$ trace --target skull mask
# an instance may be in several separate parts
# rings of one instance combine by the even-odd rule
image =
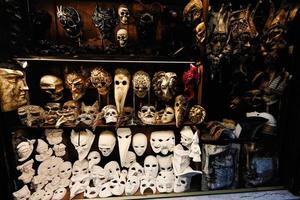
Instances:
[[[188,126],[184,126],[180,132],[181,136],[181,140],[180,141],[181,144],[189,149],[190,149],[193,139],[193,133],[192,129]]]
[[[115,70],[114,83],[114,93],[116,105],[118,113],[122,113],[123,111],[124,106],[128,90],[129,90],[130,80],[131,78],[130,73],[126,69],[119,68]]]
[[[142,106],[141,110],[138,112],[138,116],[144,124],[155,124],[156,122],[156,111],[154,106]]]
[[[40,106],[32,105],[26,105],[28,106],[23,106],[19,108],[18,109],[18,114],[23,125],[27,125],[28,127],[35,126],[33,125],[39,126],[43,125],[44,121],[44,114],[45,114],[44,110]]]
[[[118,9],[118,13],[119,19],[121,23],[126,25],[127,23],[128,25],[130,15],[129,12],[129,10],[127,6],[123,4],[121,4]]]
[[[47,103],[45,106],[45,124],[52,125],[54,125],[57,121],[59,117],[59,112],[61,108],[61,104],[59,103]]]
[[[163,131],[158,131],[152,132],[150,138],[150,142],[152,149],[155,153],[162,153],[163,155],[167,155],[169,151],[170,152],[174,152],[173,151],[175,144],[175,136],[173,131],[171,130],[167,130]]]
[[[86,129],[85,131],[76,132],[73,130],[72,129],[71,136],[71,141],[78,153],[78,157],[79,161],[85,159],[89,152],[95,137],[95,136],[90,130]]]
[[[98,144],[98,147],[102,154],[102,155],[106,157],[110,155],[114,148],[116,143],[116,138],[113,132],[112,132],[108,130],[105,130],[100,133]]]
[[[139,188],[140,182],[138,177],[136,176],[130,176],[127,180],[125,187],[125,194],[128,195],[132,195],[136,193]]]
[[[125,166],[125,163],[128,152],[129,147],[131,142],[132,134],[130,128],[118,128],[117,131],[118,138],[119,152],[121,164],[122,167]]]
[[[165,123],[169,123],[173,121],[174,117],[174,109],[170,106],[166,106],[166,108],[164,110],[161,118],[161,122],[165,124]]]
[[[177,77],[176,73],[172,72],[166,72],[160,71],[155,73],[152,82],[153,84],[153,88],[156,95],[159,98],[165,101],[168,101],[172,99],[176,92],[177,82]]]
[[[121,173],[120,167],[118,163],[115,161],[111,161],[104,166],[104,170],[106,170],[109,174],[108,180],[111,180],[115,178],[119,178],[119,177]]]
[[[59,200],[63,199],[67,192],[66,188],[60,188],[56,190],[55,190],[53,194],[52,200]]]
[[[190,121],[196,124],[199,124],[203,122],[205,118],[206,114],[206,112],[204,108],[199,105],[195,105],[190,109],[189,113],[189,117]]]
[[[123,194],[125,190],[125,186],[126,180],[124,176],[119,177],[121,178],[115,178],[111,180],[110,181],[110,189],[113,195],[121,195]]]
[[[133,86],[133,89],[138,98],[144,98],[150,90],[151,82],[149,74],[143,71],[137,71],[133,76],[132,82]]]
[[[76,101],[83,97],[86,91],[87,85],[88,87],[88,82],[87,78],[85,78],[82,74],[75,72],[71,72],[73,73],[66,73],[65,76],[65,80],[66,88],[71,89],[72,99]]]
[[[60,112],[61,117],[59,119],[56,123],[56,128],[57,128],[62,124],[68,125],[70,126],[75,125],[76,120],[78,115],[79,115],[80,107],[79,103],[75,101],[71,100],[64,103],[62,110],[61,114]]]
[[[109,90],[109,86],[110,86],[112,82],[112,78],[110,74],[105,70],[101,67],[96,67],[98,68],[94,68],[91,72],[91,75],[90,79],[93,86],[97,89],[99,94],[101,95],[105,95],[107,94]]]
[[[71,162],[67,161],[63,162],[59,167],[59,175],[60,179],[69,179],[71,177],[72,173],[72,166]]]
[[[34,144],[36,140],[26,140],[28,141],[24,141],[18,144],[16,148],[17,148],[18,157],[20,158],[17,160],[21,162],[24,161],[28,158],[29,158],[33,151],[33,144]]]
[[[172,161],[171,157],[172,159],[172,155],[164,156],[157,155],[157,159],[159,164],[159,168],[161,172],[169,172],[173,171]]]
[[[24,185],[21,189],[13,193],[13,196],[15,200],[26,200],[30,198],[30,190],[29,190],[27,185]]]
[[[100,153],[96,151],[91,151],[93,152],[90,152],[87,158],[87,159],[89,163],[89,169],[91,169],[101,161],[101,157]]]
[[[157,190],[161,193],[169,193],[173,192],[174,187],[174,183],[175,177],[173,172],[171,171],[160,171],[158,175],[156,180]]]
[[[145,134],[141,133],[137,133],[133,136],[132,145],[135,152],[138,156],[142,156],[143,155],[147,148],[147,138]]]
[[[128,40],[128,31],[125,29],[119,29],[117,32],[116,37],[120,47],[123,48],[127,46]]]
[[[61,24],[69,37],[73,38],[77,38],[80,36],[81,30],[81,21],[79,13],[73,8],[71,7],[65,7],[63,8],[61,4],[58,8],[57,6],[57,16]]]
[[[182,95],[180,95],[175,98],[175,107],[174,105],[175,114],[176,126],[179,127],[181,126],[184,121],[187,109],[188,109],[188,102],[186,97]]]
[[[81,110],[81,114],[77,117],[76,124],[79,124],[81,122],[86,125],[90,125],[89,126],[93,125],[94,121],[96,118],[97,113],[99,112],[99,108],[98,101],[97,101],[91,106],[86,106],[82,101]]]
[[[112,105],[107,105],[102,109],[101,114],[105,119],[106,124],[112,123],[116,123],[118,118],[118,114],[117,111],[116,106]]]
[[[46,137],[47,140],[50,145],[56,145],[62,142],[62,137],[63,129],[45,129],[45,133]]]
[[[158,173],[159,168],[158,161],[153,155],[150,155],[146,157],[144,161],[144,170],[145,174],[147,177],[156,178],[156,177]]]
[[[126,123],[132,119],[134,114],[134,109],[131,107],[124,107],[123,110],[123,112],[119,114],[116,126],[118,128],[119,126],[126,125]]]
[[[49,99],[50,98],[53,101],[57,101],[63,98],[63,90],[64,89],[63,85],[63,81],[59,78],[55,76],[51,75],[44,75],[40,80],[40,87],[43,93],[45,93]]]
[[[154,195],[156,192],[156,178],[153,178],[145,176],[141,178],[140,187],[140,192],[143,196],[145,190],[148,189],[150,189]]]

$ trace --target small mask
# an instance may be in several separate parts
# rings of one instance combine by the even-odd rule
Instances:
[[[66,73],[65,76],[65,80],[66,88],[70,89],[72,95],[72,99],[76,101],[83,97],[85,95],[86,89],[88,85],[88,80],[82,74],[75,72],[71,72],[73,73]]]
[[[119,126],[126,125],[126,123],[130,121],[133,117],[134,113],[134,109],[131,107],[124,107],[123,110],[124,111],[120,114],[119,114],[116,126],[118,128]]]
[[[175,112],[173,108],[170,106],[166,106],[166,107],[163,112],[161,119],[161,122],[165,124],[165,123],[169,123],[173,121],[174,117],[174,112]]]
[[[205,118],[206,114],[206,112],[204,108],[199,105],[195,105],[190,109],[189,113],[189,117],[190,121],[194,123],[195,124],[199,124],[203,122]]]
[[[27,105],[19,108],[18,109],[18,114],[23,125],[27,125],[29,127],[36,125],[37,126],[42,126],[44,122],[44,117],[45,113],[43,109],[39,106],[33,105]]]
[[[129,168],[132,164],[136,162],[136,156],[134,152],[130,151],[128,151],[125,162],[124,166],[125,168]]]
[[[113,161],[111,161],[104,166],[104,170],[105,170],[109,173],[108,180],[111,180],[115,178],[119,178],[121,173],[120,167],[118,163],[119,162]]]
[[[156,192],[156,178],[152,178],[144,176],[144,177],[141,178],[140,187],[140,192],[143,196],[145,190],[148,189],[150,189],[154,195]]]
[[[127,177],[136,176],[140,177],[139,178],[144,174],[144,170],[143,168],[139,163],[135,162],[129,167],[129,168]]]
[[[173,159],[171,159],[173,155],[163,156],[157,155],[156,157],[158,161],[159,165],[159,170],[162,172],[171,172],[173,171],[172,160]]]
[[[188,126],[184,126],[180,132],[181,136],[180,144],[181,142],[181,144],[189,149],[190,149],[193,139],[193,134],[194,136],[192,129]]]
[[[137,133],[133,136],[132,145],[135,152],[138,156],[142,156],[143,155],[147,148],[147,138],[145,134],[141,133]]]
[[[121,23],[126,25],[127,23],[128,25],[130,15],[129,10],[127,6],[123,4],[121,4],[118,9],[118,13],[119,19]]]
[[[123,48],[127,46],[128,42],[128,37],[129,39],[128,32],[126,29],[119,29],[116,34],[116,38],[120,47]]]
[[[157,190],[161,193],[169,193],[173,192],[174,186],[175,176],[173,172],[174,171],[160,171],[158,175],[156,181]]]
[[[2,111],[5,112],[15,110],[21,106],[27,104],[27,94],[29,89],[26,82],[23,72],[19,71],[20,70],[15,70],[0,68],[0,103]]]
[[[151,80],[149,74],[143,71],[137,71],[133,76],[132,82],[133,86],[133,89],[138,98],[144,98],[146,96],[150,89],[151,84]]]
[[[63,129],[45,129],[45,133],[46,137],[47,140],[50,145],[56,145],[62,142],[62,137]]]
[[[36,140],[26,140],[28,141],[24,141],[18,144],[16,148],[17,148],[18,157],[19,157],[18,161],[22,162],[26,160],[28,158],[29,158],[33,151],[33,144],[34,144]]]
[[[80,36],[81,30],[81,21],[79,13],[74,8],[70,7],[63,7],[61,4],[58,8],[57,6],[57,16],[67,35],[71,38],[77,38]]]
[[[109,182],[102,184],[100,187],[99,196],[100,198],[104,198],[112,196],[112,194],[110,188],[110,182]]]
[[[43,93],[47,95],[48,98],[52,101],[57,101],[63,98],[63,92],[64,88],[63,85],[63,81],[59,78],[55,76],[51,75],[46,75],[40,78],[40,87]]]
[[[110,189],[113,195],[114,195],[118,196],[123,194],[125,190],[125,185],[126,181],[125,177],[121,176],[119,177],[121,178],[117,177],[119,178],[115,178],[111,180],[110,181]]]
[[[130,176],[127,180],[125,187],[125,194],[128,195],[132,195],[136,193],[139,188],[140,182],[138,177],[136,176]]]
[[[78,157],[79,161],[85,159],[89,152],[94,140],[95,136],[90,130],[86,129],[85,131],[76,132],[73,130],[72,129],[71,136],[71,141],[78,153]]]
[[[91,75],[90,79],[92,84],[97,90],[100,95],[105,95],[108,93],[110,85],[111,85],[112,81],[112,76],[105,70],[101,67],[96,67],[98,68],[94,68],[91,72]]]
[[[19,190],[14,192],[13,195],[14,199],[17,200],[26,200],[30,198],[30,190],[29,190],[27,185],[25,185]]]
[[[103,108],[101,112],[101,117],[102,115],[105,119],[106,124],[112,123],[116,123],[118,118],[118,113],[116,107],[117,106],[111,105],[107,105],[104,107]]]
[[[176,92],[177,86],[177,77],[176,73],[172,72],[166,72],[160,71],[155,73],[152,82],[154,91],[157,97],[165,101],[168,101],[172,99]]]
[[[166,130],[162,131],[156,131],[151,133],[150,139],[150,143],[152,150],[156,153],[163,153],[161,154],[166,155],[170,152],[173,152],[175,144],[175,136],[173,131],[171,130]]]
[[[81,114],[77,117],[76,124],[79,124],[81,122],[86,125],[90,126],[93,125],[94,121],[95,120],[97,115],[99,111],[99,107],[98,102],[97,100],[93,105],[89,106],[86,106],[82,101],[81,110]]]
[[[101,161],[101,157],[100,153],[96,151],[91,151],[93,152],[90,152],[87,158],[87,159],[89,163],[89,169],[91,169]]]
[[[138,116],[144,124],[155,124],[156,122],[157,117],[156,110],[154,106],[142,106],[141,110],[139,111],[138,112]]]
[[[98,147],[102,154],[102,155],[106,157],[110,155],[114,148],[116,143],[116,138],[113,132],[112,132],[108,130],[105,130],[100,133],[100,134],[98,142]]]
[[[129,88],[131,76],[127,69],[119,68],[115,70],[114,83],[114,95],[117,109],[118,113],[122,113],[123,111],[124,106],[128,90],[129,90]]]
[[[66,153],[66,147],[65,145],[61,143],[62,144],[58,144],[53,146],[53,150],[55,154],[55,156],[59,157],[63,157]]]
[[[63,188],[60,188],[54,191],[53,195],[52,200],[59,200],[63,199],[67,192],[66,188],[62,187]]]
[[[17,166],[17,168],[16,169],[22,173],[18,178],[18,180],[24,181],[22,182],[25,184],[26,184],[30,183],[32,179],[35,174],[35,170],[31,167],[33,167],[33,163],[34,163],[33,159],[30,160],[21,165]]]
[[[59,103],[47,103],[45,106],[45,124],[48,125],[54,125],[56,123],[60,116],[59,117],[59,112],[61,108],[61,104]]]
[[[79,116],[80,109],[80,105],[78,102],[71,100],[64,103],[63,106],[62,110],[60,114],[61,117],[59,119],[56,123],[56,128],[57,128],[62,124],[66,124],[64,125],[70,126],[75,125],[78,114]]]
[[[72,166],[71,162],[67,161],[63,162],[59,167],[59,175],[60,179],[69,179],[71,177],[72,173]]]
[[[121,164],[122,167],[126,166],[125,165],[126,158],[127,156],[129,147],[131,142],[132,134],[130,128],[118,128],[117,130],[118,140],[119,152]]]
[[[175,107],[174,105],[175,114],[176,126],[179,127],[181,126],[184,121],[187,109],[188,109],[188,103],[187,98],[182,95],[180,95],[175,98]]]
[[[42,139],[38,139],[38,144],[36,148],[37,153],[38,153],[35,157],[36,160],[41,162],[42,161],[46,160],[46,159],[50,158],[51,154],[52,156],[53,150],[50,148],[48,148],[48,144],[43,140]]]
[[[150,155],[146,157],[144,161],[144,172],[147,177],[156,178],[158,173],[159,168],[158,161],[153,155]]]

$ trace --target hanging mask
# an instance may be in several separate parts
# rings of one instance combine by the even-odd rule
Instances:
[[[54,125],[56,123],[60,116],[59,117],[59,112],[61,108],[61,104],[59,103],[47,103],[45,106],[45,122],[43,122],[47,125]]]
[[[106,157],[110,155],[114,148],[116,143],[116,138],[113,132],[112,132],[108,130],[105,130],[100,133],[100,134],[98,142],[98,147],[102,154],[102,155]]]
[[[187,112],[188,107],[188,103],[187,98],[182,95],[180,95],[175,98],[175,107],[174,105],[175,114],[176,126],[179,127],[182,125],[185,119],[185,116]]]
[[[177,88],[177,77],[176,73],[172,72],[168,72],[160,71],[155,73],[152,82],[154,91],[157,97],[162,100],[167,101],[171,100],[174,96],[176,92]]]
[[[192,24],[197,21],[202,21],[203,10],[203,6],[202,1],[194,0],[190,0],[188,4],[184,7],[183,14],[184,21],[190,23],[188,24]]]
[[[92,106],[86,106],[82,101],[81,110],[81,114],[77,117],[76,124],[79,124],[81,122],[84,124],[89,126],[93,125],[94,121],[95,120],[97,115],[99,111],[99,107],[98,102],[97,100]]]
[[[155,36],[156,27],[154,17],[153,15],[147,12],[141,15],[137,23],[137,30],[139,38],[144,42],[148,43],[149,44],[154,40]]]
[[[140,192],[143,196],[145,190],[150,189],[154,195],[156,192],[156,178],[153,178],[144,176],[144,177],[141,178],[140,187]]]
[[[71,162],[67,161],[63,162],[59,167],[59,175],[60,179],[69,179],[71,177],[72,173],[72,166]]]
[[[204,121],[206,114],[206,112],[204,108],[199,105],[195,105],[190,109],[189,113],[189,117],[190,121],[194,123],[195,124],[200,124]]]
[[[192,129],[188,126],[184,126],[181,130],[180,132],[181,136],[180,144],[181,142],[181,144],[189,149],[190,149],[191,145],[193,141],[193,134],[194,136]]]
[[[150,143],[152,150],[156,153],[163,153],[161,154],[166,155],[170,152],[173,152],[175,144],[175,135],[173,131],[171,130],[166,130],[162,131],[156,131],[151,133],[150,139]]]
[[[27,105],[19,108],[18,109],[18,114],[22,124],[25,125],[29,126],[27,127],[36,126],[42,126],[44,122],[44,118],[45,114],[44,110],[40,106],[32,105]]]
[[[173,156],[172,161],[174,169],[174,173],[177,175],[183,173],[186,168],[189,167],[190,163],[189,150],[184,150],[181,144],[177,144],[174,149],[174,158]]]
[[[21,106],[26,105],[28,101],[27,100],[27,94],[29,89],[26,82],[23,72],[19,71],[20,70],[15,70],[0,68],[0,103],[2,111],[5,112],[15,110]]]
[[[33,151],[33,144],[34,144],[36,140],[26,140],[28,141],[24,141],[18,144],[16,148],[17,148],[17,153],[19,158],[18,161],[22,162],[26,160],[28,158],[29,158]]]
[[[37,153],[40,153],[35,156],[35,158],[36,160],[41,162],[42,161],[46,160],[46,159],[50,158],[51,154],[52,156],[53,150],[50,148],[48,148],[48,144],[44,141],[40,139],[38,139],[38,144],[36,148]]]
[[[100,187],[99,196],[100,198],[104,198],[112,196],[112,194],[110,188],[110,182],[109,182],[102,184]]]
[[[101,38],[104,39],[111,39],[113,30],[115,28],[116,24],[116,15],[115,10],[110,8],[106,9],[99,7],[98,3],[93,13],[92,20],[96,28],[98,28],[101,34]]]
[[[142,71],[139,71],[135,72],[132,79],[133,89],[138,98],[144,98],[146,96],[150,89],[151,84],[151,80],[149,74],[146,72]]]
[[[129,88],[131,76],[127,69],[119,68],[115,70],[114,83],[114,95],[117,109],[118,113],[122,113],[123,111],[124,106],[128,90],[129,90]]]
[[[90,152],[87,158],[87,159],[89,163],[89,169],[91,169],[101,161],[101,157],[100,153],[96,151],[91,151],[93,152]]]
[[[110,181],[110,189],[112,194],[118,196],[123,194],[125,190],[125,185],[126,181],[125,177],[121,176],[120,178],[115,178],[111,180]]]
[[[139,111],[138,112],[138,116],[143,123],[146,124],[154,124],[156,123],[157,115],[156,110],[154,106],[142,106],[141,110]]]
[[[50,158],[44,161],[39,165],[38,170],[38,175],[47,179],[48,181],[53,179],[53,178],[58,176],[59,174],[59,168],[63,161],[62,159],[54,156],[51,156]]]
[[[127,46],[128,42],[128,37],[129,39],[128,33],[129,32],[125,29],[122,28],[118,30],[116,34],[116,39],[119,45],[119,47],[123,48]]]
[[[174,174],[172,171],[160,171],[158,175],[156,181],[157,190],[161,193],[169,193],[173,192],[174,186],[175,175]]]
[[[74,126],[76,122],[77,116],[79,115],[80,109],[80,104],[76,101],[71,100],[64,103],[63,106],[62,110],[60,114],[60,117],[56,123],[55,127],[57,128],[62,124],[64,124],[68,126]]]
[[[15,200],[25,200],[29,199],[31,194],[30,190],[29,190],[27,185],[25,185],[19,190],[14,192],[13,195],[13,196]]]
[[[80,16],[78,12],[74,8],[70,7],[63,7],[61,4],[58,8],[57,6],[57,16],[59,21],[63,27],[66,32],[67,35],[71,38],[77,38],[80,36],[81,32],[81,25],[82,27]]]
[[[85,190],[84,193],[84,197],[89,198],[87,199],[93,198],[97,198],[99,194],[99,188],[97,186],[93,187],[92,187],[88,185]]]
[[[166,108],[164,110],[160,121],[165,124],[165,123],[169,123],[173,121],[175,115],[174,112],[175,112],[173,108],[170,106],[166,106]]]
[[[104,166],[104,170],[106,170],[109,174],[108,180],[111,180],[115,178],[119,178],[121,173],[120,167],[118,163],[119,162],[113,161],[111,161]]]
[[[144,172],[147,177],[156,178],[158,173],[159,168],[158,161],[153,155],[150,155],[146,157],[144,161]]]
[[[97,165],[96,165],[92,167],[91,172],[91,176],[94,186],[98,186],[103,184],[107,182],[109,177],[109,172],[101,167]]]
[[[172,160],[171,157],[172,159],[172,154],[167,156],[163,156],[157,155],[156,157],[158,161],[159,165],[159,170],[162,172],[173,172]]]
[[[129,167],[129,168],[127,177],[136,176],[140,178],[144,173],[144,169],[143,168],[139,163],[135,162]]]
[[[55,145],[53,146],[53,150],[55,154],[55,156],[59,157],[63,157],[66,153],[66,145],[65,145],[61,143],[62,144]]]
[[[134,195],[137,191],[139,189],[140,183],[139,178],[136,176],[131,176],[127,179],[125,187],[125,194],[128,195]]]
[[[105,70],[101,67],[96,67],[91,71],[91,75],[90,79],[92,84],[97,90],[99,95],[104,95],[108,94],[109,88],[112,82],[112,76]]]
[[[52,200],[59,200],[63,199],[67,192],[66,188],[60,188],[56,190],[55,190],[53,194]]]
[[[133,136],[132,145],[135,152],[138,156],[142,156],[143,155],[147,148],[147,138],[145,134],[141,133],[137,133]]]
[[[32,179],[35,174],[35,170],[31,167],[33,167],[33,163],[34,163],[33,159],[30,160],[21,165],[17,166],[17,168],[16,169],[22,173],[18,178],[18,180],[24,181],[22,182],[25,184],[26,184],[30,183]]]
[[[124,167],[125,165],[125,163],[128,152],[129,147],[131,142],[132,134],[130,128],[119,128],[117,129],[118,141],[119,151],[121,166]]]
[[[123,4],[121,4],[118,9],[118,14],[120,22],[125,25],[129,23],[129,19],[130,15],[129,10],[127,6]]]
[[[120,114],[119,114],[116,126],[118,128],[120,126],[126,125],[126,123],[130,121],[133,118],[134,114],[134,109],[131,107],[124,107],[123,110],[124,111]]]
[[[43,93],[46,94],[49,99],[53,101],[57,101],[63,98],[63,92],[64,88],[63,85],[63,81],[59,78],[55,76],[51,75],[46,75],[40,78],[40,87]]]
[[[79,161],[85,159],[89,152],[94,140],[95,136],[90,130],[86,129],[85,131],[75,132],[73,129],[71,132],[71,141],[78,153],[78,157]]]
[[[70,90],[72,95],[72,99],[76,101],[83,97],[84,96],[89,83],[87,78],[85,78],[85,76],[80,73],[74,72],[70,73],[66,73],[65,76],[65,80],[66,88]]]
[[[129,168],[132,164],[136,162],[136,156],[134,152],[130,151],[128,151],[125,162],[124,166],[125,168]]]
[[[45,129],[45,133],[46,137],[47,140],[50,145],[56,145],[62,142],[62,137],[63,129]]]
[[[85,159],[84,159],[81,161],[78,160],[74,162],[72,170],[72,174],[71,181],[74,182],[79,182],[87,178],[89,178],[89,169],[88,171],[89,164],[87,160]]]
[[[105,119],[106,124],[112,123],[116,123],[118,118],[118,113],[116,107],[117,106],[111,105],[107,105],[104,107],[103,108],[101,112],[101,117],[102,115]]]

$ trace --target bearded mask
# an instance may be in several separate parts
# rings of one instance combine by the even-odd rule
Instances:
[[[49,99],[53,101],[57,101],[63,98],[63,92],[64,88],[63,85],[63,81],[59,78],[55,76],[51,75],[44,75],[40,80],[40,87],[43,93],[46,94]]]
[[[163,153],[161,154],[166,155],[170,152],[173,152],[175,144],[175,136],[173,131],[171,130],[168,130],[164,131],[155,131],[151,133],[150,139],[150,143],[152,150],[156,153]]]
[[[97,100],[92,106],[87,106],[83,103],[82,102],[81,110],[81,114],[77,117],[76,124],[79,124],[80,122],[84,123],[84,124],[89,126],[93,125],[94,121],[95,120],[97,115],[99,111],[99,107],[98,102]]]
[[[117,131],[118,138],[119,152],[121,164],[122,167],[125,166],[125,162],[127,157],[129,147],[131,142],[132,134],[130,129],[128,128],[118,128]]]
[[[67,35],[71,38],[77,38],[80,36],[81,32],[81,25],[82,27],[80,16],[78,12],[74,8],[70,7],[63,7],[61,4],[58,8],[57,6],[57,16],[61,25],[62,25]]]
[[[131,77],[129,71],[125,69],[120,68],[115,70],[114,83],[114,93],[116,105],[118,113],[122,113],[123,111],[124,106],[128,90],[129,90],[130,82]]]
[[[143,106],[139,112],[138,110],[138,116],[144,124],[155,124],[156,122],[156,111],[154,106]]]
[[[28,106],[23,106],[19,108],[18,109],[18,114],[23,125],[27,125],[29,127],[36,125],[37,126],[42,126],[44,122],[44,118],[45,114],[44,110],[40,106],[32,105],[26,105]]]
[[[1,108],[3,112],[6,112],[14,110],[27,103],[27,92],[29,88],[28,88],[23,72],[19,71],[20,70],[15,70],[0,68],[0,102]]]
[[[108,130],[105,130],[100,133],[98,144],[98,147],[102,154],[102,155],[106,157],[110,155],[114,148],[116,143],[116,138],[113,132],[112,132]]]
[[[150,90],[151,82],[149,74],[143,71],[137,71],[133,76],[132,82],[133,86],[133,89],[138,98],[144,98]]]
[[[158,98],[164,100],[164,101],[168,101],[172,99],[176,92],[177,86],[177,75],[173,72],[165,72],[162,71],[155,73],[152,81],[154,91]]]
[[[130,15],[129,10],[127,6],[123,4],[121,4],[118,9],[118,12],[119,20],[121,23],[126,25],[127,23],[128,25]]]
[[[60,117],[56,123],[55,127],[57,128],[62,124],[64,124],[70,126],[75,125],[76,120],[78,115],[79,115],[80,111],[80,106],[78,102],[71,100],[66,102],[65,102],[63,106],[62,110],[60,114]]]
[[[72,99],[76,101],[83,97],[86,91],[86,89],[88,86],[88,81],[82,74],[73,72],[74,73],[66,73],[65,76],[65,80],[66,88],[70,89],[72,95]]]
[[[174,105],[175,114],[176,126],[179,127],[183,124],[188,107],[188,103],[187,98],[182,95],[180,95],[175,98],[175,107]]]
[[[146,150],[147,148],[147,138],[145,134],[141,133],[136,133],[133,137],[132,141],[132,145],[135,152],[138,156],[142,156]]]
[[[94,68],[91,72],[91,76],[90,79],[93,86],[97,89],[99,94],[101,95],[105,95],[108,93],[109,89],[110,86],[112,82],[112,78],[110,74],[105,70],[101,67],[96,67],[98,68]]]
[[[88,154],[94,140],[95,136],[90,130],[86,129],[85,131],[76,132],[73,130],[72,129],[71,136],[71,141],[78,153],[78,160],[81,161],[86,158],[86,157]]]
[[[61,104],[59,103],[47,103],[45,106],[45,124],[52,125],[54,125],[56,123],[60,116],[59,115],[60,112],[59,112],[61,108]]]
[[[206,114],[206,112],[204,108],[199,105],[195,105],[190,109],[189,113],[189,117],[190,121],[194,123],[195,124],[200,124],[204,121]]]

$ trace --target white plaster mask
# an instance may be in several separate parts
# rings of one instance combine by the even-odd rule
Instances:
[[[128,152],[129,147],[131,142],[132,134],[130,128],[119,128],[117,129],[118,141],[119,151],[121,166],[124,167],[125,165],[125,163]]]
[[[136,176],[131,176],[127,179],[125,187],[125,194],[128,195],[132,195],[136,193],[139,188],[140,184],[139,178]]]
[[[116,36],[119,46],[122,48],[126,47],[128,42],[128,31],[125,29],[122,28],[118,30]]]
[[[184,171],[190,164],[189,150],[184,150],[181,144],[177,144],[174,149],[174,157],[172,159],[173,166],[175,175],[178,175],[184,172]]]
[[[71,177],[72,173],[72,166],[71,162],[67,161],[63,162],[59,167],[59,177],[62,179],[69,179]]]
[[[126,180],[124,176],[120,176],[119,178],[115,178],[111,180],[110,181],[110,188],[111,192],[113,195],[117,195],[118,196],[123,194],[125,190],[125,186]]]
[[[45,129],[45,133],[46,137],[47,140],[50,145],[56,145],[62,142],[62,137],[63,129]]]
[[[53,195],[52,200],[59,200],[63,199],[67,192],[66,188],[62,187],[63,188],[60,188],[54,191]]]
[[[36,155],[35,158],[36,160],[41,162],[42,161],[46,160],[47,159],[52,155],[53,151],[51,148],[48,148],[48,144],[44,141],[40,139],[38,139],[38,144],[36,150],[39,154],[40,155]]]
[[[42,200],[44,196],[45,191],[41,189],[39,190],[37,190],[33,193],[32,194],[29,199],[30,200]]]
[[[173,192],[174,186],[175,175],[174,174],[172,171],[160,171],[158,175],[156,181],[157,190],[161,193],[169,193]]]
[[[96,198],[98,196],[99,192],[99,187],[92,187],[88,185],[85,190],[84,193],[84,197],[88,198],[88,199],[92,198]]]
[[[95,165],[94,167],[93,165],[91,172],[90,171],[92,179],[94,185],[97,186],[101,185],[107,182],[109,177],[109,171],[106,170],[99,166]]]
[[[51,200],[53,195],[53,191],[51,190],[45,190],[45,191],[44,195],[42,199],[45,200]]]
[[[194,171],[191,167],[187,167],[182,174],[178,175],[175,176],[174,187],[174,192],[178,193],[183,192],[184,192],[190,189],[190,185],[192,177],[198,174],[200,174],[203,172],[199,171]]]
[[[118,118],[118,113],[116,107],[117,106],[111,105],[107,105],[102,109],[101,114],[105,119],[106,124],[112,123],[116,123]]]
[[[136,176],[140,177],[139,178],[144,174],[144,170],[142,166],[137,162],[134,162],[129,168],[127,177]]]
[[[124,106],[128,90],[129,90],[131,76],[127,69],[119,68],[115,70],[114,83],[114,95],[117,109],[118,113],[122,113],[123,111]]]
[[[156,192],[156,178],[154,178],[145,176],[141,178],[140,187],[140,193],[143,195],[145,191],[145,190],[150,189],[154,195]]]
[[[96,165],[101,161],[101,157],[100,153],[96,151],[91,151],[93,152],[90,152],[87,158],[87,159],[89,163],[89,169],[93,169],[91,168]]]
[[[47,183],[46,186],[44,188],[45,191],[54,191],[60,187],[60,182],[61,178],[60,180],[59,176],[55,176],[50,180],[48,181],[48,185]]]
[[[170,106],[166,106],[166,107],[163,112],[161,119],[161,122],[164,123],[169,123],[173,121],[175,114],[173,113],[175,113],[174,109]]]
[[[104,198],[112,196],[112,194],[110,188],[110,182],[109,182],[102,184],[100,187],[99,196],[100,198]]]
[[[148,125],[154,124],[156,123],[157,115],[156,110],[154,106],[142,106],[140,111],[138,111],[138,116],[143,123],[146,124],[150,124]]]
[[[171,154],[167,156],[163,156],[157,155],[156,157],[158,161],[159,165],[159,170],[162,172],[169,172],[173,171],[172,161],[172,157],[173,155]]]
[[[60,157],[64,156],[66,153],[66,149],[65,151],[66,147],[66,144],[65,146],[62,142],[61,144],[58,144],[53,146],[53,150],[55,154],[55,156]]]
[[[112,132],[108,130],[105,130],[100,133],[98,143],[98,147],[102,154],[102,155],[106,157],[109,156],[112,152],[115,146],[116,142],[116,138],[113,132]]]
[[[105,165],[104,168],[105,170],[109,172],[109,175],[108,180],[111,180],[115,178],[119,178],[121,172],[120,167],[118,163],[119,162],[113,161],[111,161]]]
[[[34,163],[33,159],[30,160],[21,165],[17,166],[17,168],[16,169],[22,173],[18,178],[18,180],[24,181],[22,182],[25,184],[30,183],[32,179],[35,174],[35,170],[31,167],[33,167],[33,163]]]
[[[151,133],[150,139],[150,143],[152,150],[156,153],[163,153],[161,154],[166,155],[170,152],[173,152],[175,144],[175,136],[174,131],[170,130],[166,130],[162,131],[156,131]]]
[[[18,144],[16,148],[17,148],[18,157],[20,158],[17,160],[21,162],[24,161],[28,158],[29,158],[33,151],[33,144],[34,144],[36,140],[26,140],[28,141],[24,141]]]
[[[36,191],[41,191],[48,182],[48,179],[46,178],[42,175],[38,175],[34,176],[31,182],[32,182],[33,187],[35,190]],[[40,195],[39,193],[35,195],[42,196],[44,195]]]
[[[193,134],[194,136],[192,129],[188,126],[184,126],[181,130],[180,132],[181,136],[180,144],[181,142],[181,144],[189,149],[191,148],[191,146],[193,139]]]
[[[118,9],[118,13],[119,19],[121,23],[126,25],[127,23],[128,25],[130,15],[129,10],[127,6],[123,4],[121,4]]]
[[[29,190],[27,185],[25,185],[19,190],[14,192],[13,195],[14,199],[17,200],[26,200],[30,198],[30,190]]]
[[[198,132],[195,132],[191,146],[189,157],[192,158],[193,162],[201,162],[201,150],[199,145],[199,141]]]
[[[38,168],[38,175],[45,177],[49,180],[51,180],[53,177],[58,175],[59,173],[59,168],[63,161],[61,158],[53,156],[51,156],[51,157],[41,163]]]
[[[150,77],[148,73],[144,71],[139,71],[135,72],[132,79],[133,89],[137,97],[142,98],[144,98],[146,96],[150,89],[151,85],[151,81]]]
[[[145,176],[152,177],[152,178],[156,178],[156,177],[158,173],[159,167],[158,160],[152,155],[150,155],[146,157],[144,161],[144,170]]]
[[[136,162],[136,156],[134,152],[130,151],[128,151],[124,165],[125,168],[129,168],[132,164]]]
[[[133,137],[132,142],[132,146],[135,152],[138,156],[142,156],[146,150],[147,148],[147,138],[145,134],[141,133],[136,133]]]
[[[71,178],[72,182],[78,182],[83,180],[88,177],[89,177],[88,162],[85,158],[84,160],[78,160],[74,162],[72,170],[72,176]]]
[[[78,153],[78,159],[81,160],[85,159],[89,152],[94,140],[95,136],[90,130],[86,129],[85,131],[75,132],[73,129],[71,132],[71,141]]]
[[[89,126],[93,125],[94,122],[98,113],[99,113],[99,105],[97,100],[93,105],[89,106],[84,104],[86,103],[82,102],[81,109],[81,114],[78,116],[76,120],[76,124],[82,123]]]
[[[46,75],[40,78],[40,87],[43,93],[47,95],[47,97],[51,99],[53,101],[57,101],[63,98],[63,92],[64,88],[63,85],[63,81],[59,78],[55,76],[51,75]]]
[[[70,189],[70,199],[72,199],[78,194],[84,192],[87,187],[88,187],[90,182],[90,178],[88,177],[83,178],[82,180],[74,182],[71,182]]]

